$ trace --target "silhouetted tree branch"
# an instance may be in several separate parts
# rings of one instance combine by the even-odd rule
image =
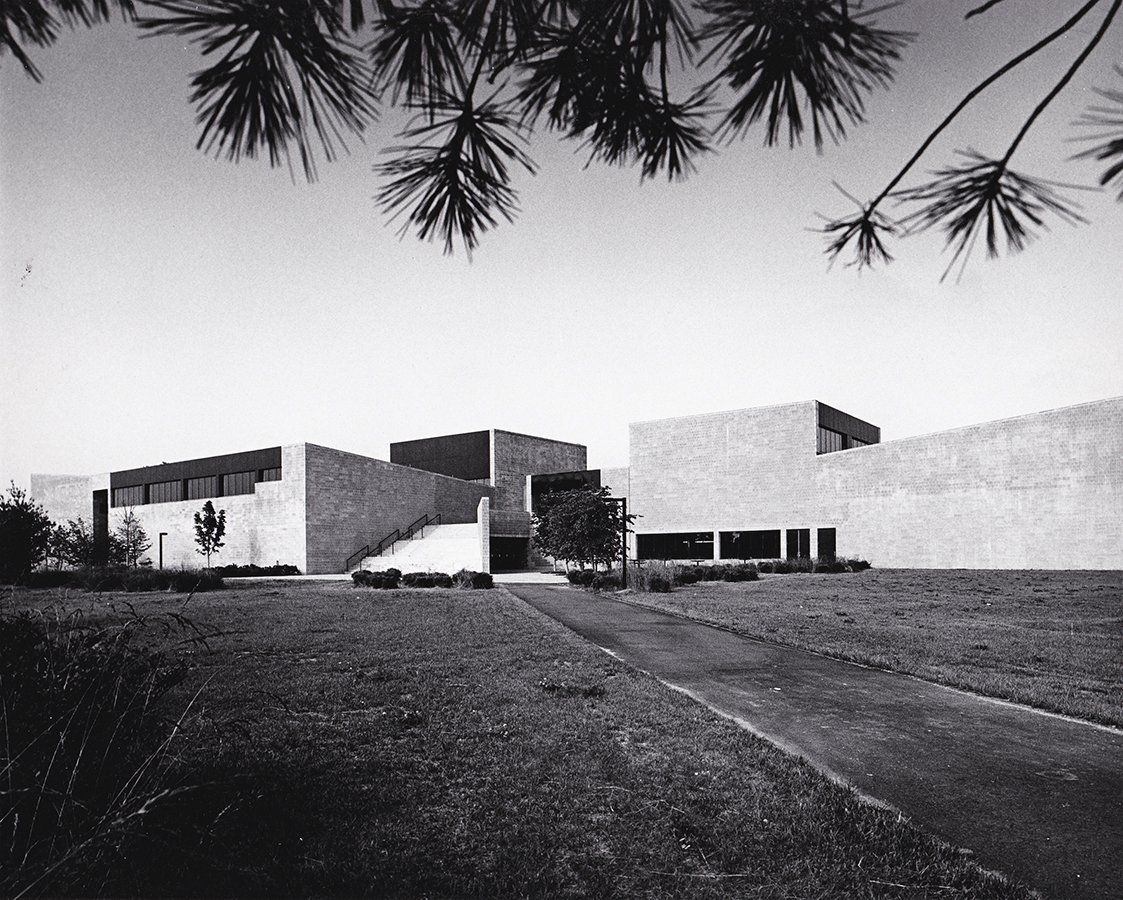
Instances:
[[[765,143],[797,145],[808,131],[817,149],[844,140],[850,129],[865,122],[868,96],[891,85],[902,53],[915,35],[878,26],[878,17],[897,2],[871,8],[849,0],[0,0],[0,54],[9,51],[33,78],[41,78],[28,49],[51,45],[62,27],[94,25],[116,11],[151,34],[174,35],[196,43],[208,64],[193,75],[191,98],[200,124],[199,147],[234,161],[264,154],[272,165],[290,165],[294,151],[307,178],[316,178],[316,159],[331,160],[376,122],[379,104],[402,106],[417,113],[374,170],[386,180],[376,196],[387,214],[424,239],[440,238],[447,253],[460,241],[470,253],[485,231],[518,211],[514,169],[535,170],[525,146],[527,132],[539,125],[580,142],[592,161],[637,166],[643,178],[684,179],[703,154],[761,128]],[[966,261],[978,233],[986,233],[988,253],[1020,250],[1051,215],[1072,223],[1083,220],[1056,185],[1008,169],[1021,141],[1115,25],[1121,0],[1073,0],[1073,15],[988,76],[959,101],[873,199],[823,227],[831,260],[850,248],[857,267],[890,261],[889,241],[923,228],[944,227],[955,262]],[[990,159],[970,153],[967,163],[941,169],[928,183],[901,188],[937,137],[987,89],[1099,10],[1099,25],[1015,135],[1004,158]],[[1123,91],[1100,90],[1111,106],[1092,106],[1077,123],[1094,129],[1094,145],[1077,156],[1106,164],[1100,183],[1123,182]],[[883,208],[890,198],[923,206],[895,217]],[[985,0],[966,11],[967,19],[984,14],[1004,0]]]

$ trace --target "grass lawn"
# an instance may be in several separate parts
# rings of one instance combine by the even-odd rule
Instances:
[[[465,896],[469,895],[829,897],[1029,897],[1028,893],[978,869],[969,859],[829,781],[807,766],[639,672],[627,668],[503,591],[359,591],[339,582],[234,587],[192,598],[185,613],[226,635],[190,649],[190,677],[176,690],[179,703],[204,688],[178,760],[182,777],[208,785],[151,822],[156,838],[119,868],[129,877],[114,889],[136,894]],[[126,599],[142,614],[181,609],[181,595],[69,595],[64,602],[105,618]],[[4,610],[58,600],[58,591],[5,594]]]
[[[892,670],[1103,723],[1123,726],[1123,572],[875,570],[856,574],[830,575],[763,575],[758,582],[700,584],[676,588],[672,594],[635,594],[629,599],[730,628],[744,634]]]

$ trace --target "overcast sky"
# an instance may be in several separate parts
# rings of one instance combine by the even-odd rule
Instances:
[[[640,183],[637,170],[589,167],[573,145],[542,133],[531,144],[540,174],[520,179],[522,212],[515,224],[487,234],[472,261],[388,228],[374,204],[376,151],[392,141],[392,116],[310,185],[258,161],[235,165],[197,153],[188,82],[200,56],[174,39],[142,39],[122,24],[65,34],[54,48],[35,54],[46,80],[35,85],[8,56],[0,57],[0,479],[26,484],[30,472],[96,472],[306,440],[385,459],[390,441],[494,427],[586,443],[591,466],[626,465],[628,421],[816,398],[878,424],[889,439],[1123,394],[1123,206],[1104,193],[1081,196],[1091,226],[1060,226],[1020,257],[971,264],[960,283],[938,281],[946,262],[938,235],[901,242],[896,262],[881,271],[827,270],[816,214],[849,211],[832,178],[860,197],[875,193],[964,90],[1061,18],[1071,4],[1019,0],[964,24],[965,2],[913,2],[884,20],[920,32],[892,89],[873,98],[867,124],[840,148],[765,149],[759,132],[702,160],[700,173],[682,184]],[[999,154],[1087,30],[1004,86],[995,89],[927,156],[925,170],[949,162],[957,146]],[[1014,168],[1064,181],[1095,182],[1096,166],[1071,162],[1070,123],[1123,56],[1119,26],[1015,157]]]

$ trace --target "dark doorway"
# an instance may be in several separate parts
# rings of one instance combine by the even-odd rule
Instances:
[[[817,532],[818,542],[818,557],[824,559],[834,559],[836,555],[836,528],[819,528]]]
[[[93,563],[100,565],[106,565],[109,561],[109,544],[108,521],[109,504],[108,489],[92,491],[92,526],[94,546],[93,551]]]
[[[490,541],[490,563],[492,572],[513,571],[521,571],[527,569],[529,565],[529,538],[509,537],[501,537],[491,536]]]
[[[787,559],[794,559],[801,558],[805,559],[810,558],[811,553],[810,546],[810,529],[787,529]]]

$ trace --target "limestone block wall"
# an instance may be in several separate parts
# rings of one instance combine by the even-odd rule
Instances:
[[[211,560],[212,565],[241,564],[272,565],[276,563],[297,565],[302,571],[307,571],[305,532],[304,444],[282,446],[282,480],[256,483],[254,493],[215,498],[211,498],[216,510],[224,509],[226,513],[226,533],[223,547]],[[163,560],[165,568],[197,568],[206,565],[206,558],[196,552],[193,514],[201,510],[205,498],[172,502],[143,504],[133,507],[134,513],[153,544],[147,554],[156,566],[159,562],[159,532],[165,532]],[[120,507],[111,507],[109,511],[109,529],[115,530],[126,510]]]
[[[306,444],[307,552],[307,570],[309,574],[343,572],[346,558],[366,544],[376,542],[395,529],[404,528],[423,515],[441,512],[445,524],[476,523],[479,499],[494,496],[494,489],[487,485],[467,481],[311,444]]]
[[[492,512],[507,510],[526,510],[526,476],[532,474],[550,473],[582,470],[586,468],[587,451],[585,446],[494,429],[492,433],[492,478],[496,491]]]
[[[48,516],[56,523],[64,524],[69,520],[83,519],[87,525],[92,524],[92,491],[109,487],[108,475],[95,476],[81,475],[64,475],[32,473],[30,477],[29,497],[43,506]]]
[[[822,455],[815,455],[816,405],[812,402],[634,424],[630,431],[629,509],[642,516],[634,526],[637,533],[777,529],[811,528],[811,553],[817,554],[817,528],[835,527],[839,554],[861,556],[884,567],[1077,568],[1123,568],[1123,397]]]
[[[816,406],[813,401],[631,424],[629,434],[629,512],[643,516],[634,525],[636,533],[814,527],[808,520],[817,510],[814,492]]]
[[[630,492],[630,471],[628,467],[601,468],[601,488],[607,488],[611,496],[626,499],[628,504],[628,512],[633,514],[632,501],[629,496]],[[636,554],[634,530],[640,525],[638,518],[633,524],[628,536],[628,555],[634,557]]]
[[[489,497],[481,497],[477,509],[477,529],[480,548],[480,567],[477,571],[489,573],[491,569],[490,562],[490,531],[491,527],[490,518],[491,513],[490,508],[491,501]]]
[[[818,456],[815,488],[822,500],[818,522],[837,526],[839,553],[861,554],[880,566],[996,568],[1123,568],[1123,397]]]
[[[630,489],[630,471],[628,467],[621,467],[617,468],[601,468],[601,488],[607,488],[611,496],[621,498],[628,498]]]

